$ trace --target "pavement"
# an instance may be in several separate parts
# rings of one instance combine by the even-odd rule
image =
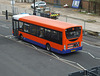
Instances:
[[[88,38],[87,36],[89,35],[90,39],[91,38],[90,34],[96,36],[96,37],[100,37],[100,16],[96,16],[87,14],[79,13],[80,10],[79,9],[69,8],[65,8],[61,7],[61,8],[56,7],[53,5],[47,4],[47,7],[48,5],[51,9],[51,11],[55,12],[60,13],[61,16],[57,19],[63,21],[66,21],[66,15],[67,17],[67,22],[72,22],[70,23],[78,24],[83,26],[83,29],[85,29],[85,34],[84,32],[85,36],[83,38],[84,40]],[[30,7],[31,3],[17,3],[16,1],[15,6],[28,9],[32,10]],[[0,4],[4,4],[5,3],[7,5],[11,5],[10,2],[11,1],[5,0],[4,1],[0,1]],[[89,41],[94,43],[97,42],[99,43],[96,44],[100,45],[100,43],[98,42],[99,40],[94,37],[91,37],[95,40],[93,41],[94,40],[90,41],[92,40]],[[84,21],[90,21],[88,20],[92,20],[95,22],[86,22],[84,26]],[[89,38],[87,41],[88,43]]]
[[[74,22],[75,23],[74,20],[77,20],[76,25],[78,22],[80,24],[83,25],[83,30],[85,26],[85,29],[87,32],[92,33],[94,34],[94,32],[96,33],[97,32],[98,33],[98,36],[100,34],[100,16],[96,16],[91,14],[88,14],[86,13],[86,14],[80,13],[79,11],[80,11],[80,9],[74,9],[74,8],[63,8],[62,6],[61,8],[58,8],[52,5],[52,6],[51,5],[47,5],[52,8],[51,9],[52,11],[60,13],[61,16],[64,16],[64,17],[67,16],[67,20],[69,20],[69,19],[74,19],[72,22]],[[86,22],[84,26],[84,20]],[[83,24],[82,24],[82,21],[83,21]],[[70,23],[71,21],[69,21]],[[64,19],[62,20],[63,21]],[[80,23],[79,22],[80,22]]]
[[[51,11],[55,12],[60,13],[61,16],[60,16],[58,20],[65,21],[66,21],[66,15],[67,17],[67,22],[74,23],[75,24],[82,25],[84,30],[86,31],[86,35],[87,33],[90,34],[97,36],[100,36],[100,16],[97,16],[85,13],[85,14],[78,12],[81,10],[79,9],[69,8],[65,8],[61,7],[61,8],[56,7],[53,5],[47,4],[47,7],[48,5],[51,9]],[[27,9],[28,11],[28,9],[31,10],[32,10],[30,7],[31,3],[17,3],[16,1],[15,6]],[[11,5],[9,0],[2,0],[4,1],[0,1],[0,4],[4,4],[5,2],[7,8],[7,5]],[[75,21],[76,20],[78,21]]]
[[[63,63],[55,58],[51,57],[52,56],[47,56],[47,54],[42,54],[34,48],[30,48],[30,46],[26,46],[27,42],[24,46],[21,41],[12,40],[5,37],[10,37],[11,39],[11,28],[12,30],[11,21],[11,17],[9,17],[9,20],[6,20],[4,15],[0,15],[0,35],[1,33],[0,40],[0,49],[1,47],[0,56],[0,63],[1,61],[0,70],[0,75],[3,76],[34,76],[50,76],[48,75],[55,76],[67,76],[69,73],[79,71],[79,69],[64,63]],[[100,60],[99,62],[100,56],[100,47],[93,46],[93,44],[96,45],[100,45],[100,38],[97,38],[97,36],[85,35],[83,37],[83,41],[85,41],[83,44],[84,47],[82,51],[68,55],[64,56],[60,55],[57,54],[57,57],[59,57],[63,59],[64,60],[68,60],[76,62],[80,64],[85,68],[87,69],[95,66],[99,66],[100,64]],[[68,8],[69,10],[73,10],[74,9]],[[67,8],[63,8],[61,9],[65,9]],[[89,44],[86,43],[85,42],[88,42]],[[42,51],[44,50],[39,49]],[[77,13],[78,12],[74,11],[75,12]],[[58,7],[57,9],[59,9]],[[91,45],[92,43],[92,47]],[[46,61],[43,61],[44,60]]]

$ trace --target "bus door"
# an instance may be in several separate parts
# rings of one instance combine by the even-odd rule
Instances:
[[[13,30],[14,34],[13,32],[14,36],[16,36],[18,37],[19,26],[19,22],[17,21],[13,21]]]

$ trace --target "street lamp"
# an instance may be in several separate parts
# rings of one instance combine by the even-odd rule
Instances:
[[[12,15],[14,15],[14,7],[15,1],[13,0],[11,1],[12,7]]]
[[[35,6],[35,0],[33,0],[34,6],[34,10],[33,15],[36,15]]]

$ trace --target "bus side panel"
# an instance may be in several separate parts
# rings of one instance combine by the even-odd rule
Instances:
[[[49,41],[35,36],[25,33],[21,32],[19,33],[22,34],[24,38],[23,37],[24,40],[36,45],[40,46],[41,47],[46,48],[46,43],[49,43],[51,47],[51,51],[57,52],[56,51],[56,50],[61,51],[63,50],[62,45]]]

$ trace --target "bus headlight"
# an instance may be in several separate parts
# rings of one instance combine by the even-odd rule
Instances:
[[[81,45],[82,47],[82,43],[81,41]]]
[[[64,45],[64,49],[66,52],[66,45]]]

